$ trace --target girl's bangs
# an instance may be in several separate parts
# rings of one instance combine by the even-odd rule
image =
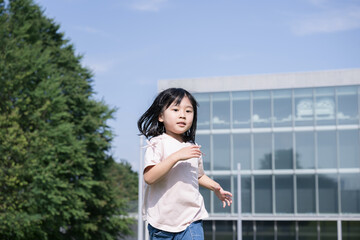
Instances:
[[[172,95],[170,96],[168,101],[166,105],[166,109],[167,108],[174,103],[176,103],[173,105],[177,106],[180,105],[181,102],[185,95],[186,97],[186,94],[185,93],[181,93],[177,95],[178,96]]]

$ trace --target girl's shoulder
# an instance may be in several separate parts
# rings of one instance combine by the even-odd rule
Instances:
[[[166,135],[164,134],[162,134],[151,138],[149,141],[152,142],[156,142],[163,141],[166,137]]]
[[[155,137],[153,137],[149,140],[147,140],[147,145],[144,147],[151,147],[153,148],[159,145],[159,143],[161,143],[164,139],[165,138],[164,134],[160,135],[159,135]]]

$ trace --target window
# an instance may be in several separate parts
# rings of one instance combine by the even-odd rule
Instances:
[[[274,127],[279,127],[292,126],[292,91],[290,90],[277,90],[273,91],[273,104],[274,108],[273,113]]]
[[[272,207],[272,177],[270,176],[254,176],[255,182],[255,213],[271,213],[273,212]]]
[[[315,176],[313,175],[297,175],[296,179],[297,191],[297,212],[300,213],[314,213],[316,212],[315,191]]]
[[[317,149],[318,168],[337,168],[337,151],[336,136],[336,132],[334,131],[320,131],[318,132],[317,133]]]
[[[360,213],[360,185],[359,187],[360,179],[360,174],[358,173],[354,173],[350,174],[342,174],[340,175],[341,193],[341,207],[342,213]]]
[[[201,187],[199,187],[199,190],[204,200],[204,202],[206,209],[210,209],[211,207],[211,191],[208,189]]]
[[[212,234],[213,236],[213,221],[203,221],[204,237],[206,239],[213,239]]]
[[[333,221],[321,221],[320,224],[320,239],[323,240],[337,240],[337,222]]]
[[[213,193],[214,198],[214,202],[213,200],[214,206],[214,213],[231,213],[231,207],[227,206],[224,208],[223,209],[223,204]],[[228,176],[214,176],[214,180],[219,183],[224,190],[231,191],[230,176],[231,175],[226,175]]]
[[[299,236],[299,240],[318,240],[318,235],[317,228],[318,222],[312,221],[299,221],[298,223],[299,231],[298,229]]]
[[[270,133],[258,133],[254,134],[254,169],[272,169],[272,134]]]
[[[293,221],[278,221],[277,224],[277,240],[291,240],[291,239],[295,240],[296,238],[295,222]]]
[[[200,146],[201,144],[201,152],[203,153],[202,157],[204,170],[210,170],[211,153],[210,148],[210,135],[204,134],[206,135],[200,134],[199,133],[196,137],[196,141]]]
[[[295,153],[296,161],[296,168],[299,169],[314,169],[315,165],[315,143],[314,138],[315,140],[314,132],[296,132],[295,135],[295,139],[296,145],[295,143],[296,155]]]
[[[242,221],[242,234],[243,240],[253,240],[254,233],[254,229],[253,224],[255,224],[251,221]]]
[[[232,95],[232,115],[233,113],[232,126],[234,128],[250,128],[250,93],[248,92],[233,92]]]
[[[237,171],[237,164],[241,162],[241,169],[247,169],[245,170],[251,169],[251,141],[250,134],[234,134],[233,137],[233,152],[234,162],[233,169]]]
[[[212,107],[213,105],[212,112],[212,127],[215,129],[229,129],[230,127],[230,102],[229,93],[214,93],[212,96]]]
[[[230,170],[230,157],[231,159],[230,150],[230,135],[226,134],[214,134],[213,137],[213,150],[214,156],[213,160],[214,160],[213,166],[214,170]]]
[[[241,178],[241,195],[242,213],[251,213],[251,176],[249,175],[242,175]],[[238,212],[237,195],[238,191],[237,186],[237,176],[235,176],[234,179],[233,201],[234,208],[236,213]]]
[[[359,168],[360,166],[359,145],[360,147],[359,138],[359,130],[355,129],[353,130],[343,130],[339,131],[339,149],[340,167],[343,168]]]
[[[315,111],[316,125],[335,125],[335,92],[334,88],[315,88]]]
[[[358,124],[359,116],[358,108],[358,104],[357,87],[353,86],[348,86],[350,87],[338,87],[337,90],[337,101],[338,107],[337,105],[338,111],[337,115],[338,123],[341,124]]]
[[[342,236],[344,240],[356,240],[360,239],[360,222],[358,221],[342,221]]]
[[[276,207],[276,212],[279,213],[294,213],[294,205],[293,180],[293,176],[291,175],[277,175],[279,176],[275,176],[275,185]]]
[[[270,91],[256,91],[254,92],[253,93],[253,113],[252,117],[253,127],[271,127],[271,106],[270,95]]]
[[[269,240],[274,240],[274,222],[272,221],[257,221],[256,224],[256,238],[254,239]]]
[[[292,133],[280,132],[282,133],[274,133],[274,143],[275,153],[274,151],[275,157],[275,169],[293,169],[293,146],[292,141],[293,143]]]
[[[294,91],[295,105],[295,126],[311,126],[315,123],[313,121],[314,119],[314,107],[313,94],[313,90],[311,89],[295,89]]]
[[[335,174],[319,174],[318,176],[319,188],[319,212],[322,213],[338,213],[338,192],[337,175]]]
[[[209,129],[210,127],[210,95],[206,93],[194,93],[194,97],[198,103],[199,104],[197,116],[197,129]]]
[[[215,239],[228,240],[233,240],[234,238],[233,221],[216,221],[215,224]]]

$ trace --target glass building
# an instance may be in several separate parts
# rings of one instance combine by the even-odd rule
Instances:
[[[237,239],[238,208],[237,203],[237,164],[241,164],[241,221],[243,239],[355,239],[360,239],[360,69],[316,72],[276,74],[172,80],[159,80],[159,91],[171,87],[182,87],[193,93],[199,104],[196,141],[202,146],[206,174],[232,192],[234,203],[231,207],[223,208],[221,203],[211,191],[201,189],[210,218],[204,222],[205,239]]]

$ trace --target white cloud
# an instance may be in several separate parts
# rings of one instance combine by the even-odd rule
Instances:
[[[138,11],[146,11],[155,12],[159,11],[162,6],[168,1],[166,0],[135,0],[133,4],[131,4],[131,8]]]
[[[94,60],[89,60],[85,58],[83,60],[83,64],[88,68],[94,72],[95,74],[104,73],[110,72],[116,65],[117,63],[116,61],[106,60],[108,61]]]
[[[346,9],[334,11],[329,12],[317,15],[312,15],[297,21],[292,27],[293,32],[298,35],[306,35],[318,33],[329,33],[350,30],[360,28],[360,8],[354,8],[350,9]]]
[[[103,31],[92,27],[86,26],[74,26],[73,28],[78,31],[80,31],[88,34],[97,35],[103,37],[108,37],[111,35]]]
[[[359,4],[354,4],[354,2],[342,2],[327,0],[307,0],[309,4],[313,6],[313,13],[302,16],[296,20],[291,24],[292,31],[297,35],[306,35],[322,33],[328,33],[344,31],[356,29],[360,28],[360,8]]]

